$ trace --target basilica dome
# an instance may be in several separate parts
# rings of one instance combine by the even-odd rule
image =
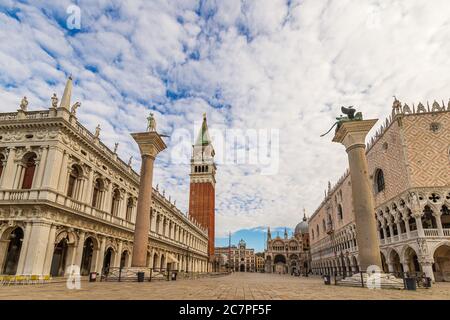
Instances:
[[[294,234],[304,234],[308,233],[308,224],[306,216],[306,214],[304,214],[303,221],[299,222],[295,228],[295,230]]]

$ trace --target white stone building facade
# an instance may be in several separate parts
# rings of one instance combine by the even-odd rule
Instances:
[[[83,275],[113,267],[130,266],[133,247],[133,237],[139,181],[139,175],[113,151],[106,147],[99,139],[99,130],[93,135],[76,120],[76,108],[69,108],[72,82],[70,78],[59,107],[53,99],[50,109],[39,111],[28,111],[25,104],[16,113],[0,113],[0,274],[21,274],[62,276],[69,265],[79,265]],[[194,272],[206,272],[208,268],[208,238],[207,231],[185,215],[155,188],[152,195],[151,226],[149,232],[148,267]]]

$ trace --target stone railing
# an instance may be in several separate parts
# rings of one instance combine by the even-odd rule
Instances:
[[[437,237],[439,236],[439,232],[438,229],[424,229],[424,233],[426,237]]]
[[[380,241],[380,245],[384,245],[393,244],[399,242],[418,238],[418,232],[419,231],[415,230],[410,232],[409,236],[408,238],[408,234],[404,233],[390,237],[389,237],[385,239],[379,239]],[[424,229],[424,234],[426,238],[436,238],[441,237],[439,234],[439,230],[437,229]],[[450,229],[443,229],[444,238],[445,237],[450,237]]]

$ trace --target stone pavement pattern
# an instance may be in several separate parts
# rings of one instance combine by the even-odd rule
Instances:
[[[330,300],[393,299],[411,299],[450,300],[450,283],[442,283],[434,284],[432,289],[420,289],[416,291],[392,290],[371,290],[367,289],[335,286],[325,286],[321,278],[317,277],[302,278],[280,275],[247,273],[236,273],[231,275],[217,278],[209,278],[193,280],[146,282],[142,283],[132,282],[102,282],[90,283],[83,280],[80,290],[68,290],[65,283],[56,283],[41,285],[11,286],[0,286],[0,299],[86,299],[90,300],[101,299],[128,299],[173,300],[180,299],[203,300],[212,300],[216,299],[225,300],[312,300],[323,299]]]

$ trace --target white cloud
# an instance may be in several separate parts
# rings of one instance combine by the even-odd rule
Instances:
[[[70,32],[63,27],[69,2],[44,1],[18,4],[9,1],[0,3],[0,112],[16,110],[22,95],[28,95],[31,109],[47,107],[52,93],[62,94],[66,74],[73,73],[76,80],[74,99],[82,102],[78,118],[92,131],[98,123],[102,123],[102,138],[109,147],[120,141],[119,154],[127,161],[132,154],[138,160],[137,148],[128,133],[145,129],[144,115],[151,108],[155,109],[159,128],[169,135],[177,128],[185,128],[193,134],[193,121],[200,121],[202,112],[207,112],[210,128],[259,129],[280,129],[280,169],[277,175],[260,176],[255,167],[219,164],[217,179],[217,234],[224,235],[229,230],[269,225],[294,227],[301,218],[303,205],[310,213],[319,205],[328,180],[336,181],[347,167],[346,156],[342,147],[319,137],[332,123],[341,105],[355,105],[368,117],[384,117],[390,113],[391,96],[395,94],[407,103],[438,99],[447,101],[450,81],[450,9],[445,1],[348,0],[334,1],[319,0],[265,1],[157,1],[115,1],[79,1],[82,17],[80,32]],[[154,181],[167,191],[182,210],[187,211],[189,164],[175,165],[170,162],[170,148],[176,148],[176,141],[168,140],[169,149],[158,158]],[[166,97],[166,90],[179,97],[174,100]],[[134,160],[136,170],[140,161]]]

